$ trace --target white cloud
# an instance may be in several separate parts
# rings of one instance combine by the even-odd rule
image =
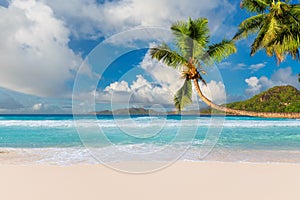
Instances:
[[[173,105],[173,96],[183,83],[183,79],[180,79],[180,74],[178,71],[171,68],[157,61],[152,59],[148,52],[142,61],[139,65],[138,68],[142,69],[146,72],[142,75],[136,75],[136,79],[130,84],[125,80],[121,80],[117,82],[112,83],[108,86],[102,91],[96,93],[97,100],[101,102],[108,102],[112,101],[116,103],[122,102],[126,103],[130,101],[133,103],[156,104],[160,104]],[[145,78],[145,76],[151,77],[152,81]]]
[[[250,65],[250,70],[251,68],[252,72],[254,72],[258,71],[266,66],[268,64],[265,62],[263,63],[261,63]]]
[[[252,73],[258,71],[263,68],[267,65],[267,62],[255,64],[253,64],[249,66],[248,66],[244,63],[232,64],[234,63],[227,62],[223,62],[219,64],[220,69],[227,69],[235,71],[236,70],[251,70]]]
[[[183,83],[183,79],[180,79],[181,75],[179,71],[174,69],[155,60],[151,58],[151,57],[148,52],[140,64],[140,67],[146,71],[152,78],[152,79],[158,83],[166,86],[167,87],[174,93],[178,90]]]
[[[49,103],[37,103],[32,106],[32,107],[25,110],[23,110],[23,112],[36,113],[67,113],[71,113],[71,111],[72,110],[63,108],[65,106],[63,105],[56,105]]]
[[[7,8],[1,7],[0,12],[1,18],[0,23],[2,43],[0,49],[0,63],[1,67],[0,82],[0,86],[12,90],[40,96],[63,96],[71,92],[71,86],[66,84],[72,80],[77,69],[82,60],[79,54],[77,55],[68,47],[69,39],[71,32],[79,37],[92,38],[103,36],[109,36],[120,31],[135,27],[156,26],[169,28],[170,24],[177,20],[186,20],[189,15],[193,17],[208,16],[210,20],[210,26],[215,31],[225,20],[226,13],[233,11],[234,8],[225,0],[213,0],[208,2],[195,0],[182,1],[162,0],[148,0],[144,1],[136,0],[104,1],[104,3],[100,4],[93,0],[73,0],[67,1],[49,0],[30,0],[26,1],[22,0],[11,0]],[[172,77],[171,69],[156,65],[160,69],[162,73],[158,73],[152,70],[152,74],[155,81],[160,81],[164,84],[169,87],[171,91],[177,90],[180,82],[176,81],[176,84],[167,84],[174,81],[178,77]],[[151,71],[151,69],[146,66],[149,59],[143,61],[144,69]],[[87,73],[92,74],[88,69]],[[212,12],[216,10],[220,12]],[[166,74],[164,78],[162,74]]]
[[[97,100],[101,102],[126,103],[156,104],[169,105],[174,105],[173,99],[174,95],[177,91],[182,85],[184,80],[180,78],[181,74],[177,71],[154,60],[147,53],[139,67],[145,70],[145,75],[137,75],[135,80],[130,84],[126,81],[122,80],[117,82],[112,83],[108,86],[102,91],[96,93]],[[226,96],[225,87],[222,82],[210,81],[206,86],[202,86],[203,93],[210,99],[214,102],[220,104],[226,102]],[[193,95],[194,107],[197,103],[197,95],[195,90],[193,87]],[[145,77],[146,74],[150,76],[153,81],[151,82],[147,79]]]
[[[120,81],[122,82],[117,82],[113,83],[106,87],[104,91],[107,92],[111,93],[114,92],[129,92],[132,90],[129,87],[127,82],[125,81]]]
[[[134,27],[159,26],[168,28],[173,21],[182,20],[186,20],[188,16],[195,17],[204,16],[209,18],[211,28],[214,32],[223,28],[227,16],[234,11],[234,7],[226,0],[212,0],[208,1],[202,0],[188,0],[184,1],[164,0],[129,0],[105,1],[101,5],[94,0],[71,0],[67,1],[55,0],[42,0],[54,9],[56,15],[65,20],[75,35],[79,37],[92,38],[96,38],[102,36],[108,36]]]
[[[245,81],[250,87],[254,88],[258,86],[259,80],[257,77],[250,77],[250,78],[245,80]]]
[[[126,103],[131,102],[129,103],[152,104],[174,104],[172,103],[174,93],[165,85],[161,85],[157,83],[150,82],[141,75],[137,75],[136,78],[130,86],[127,82],[123,80],[119,82],[115,82],[106,87],[104,91],[100,91],[99,93],[96,93],[97,100],[101,102],[105,102],[120,103]]]
[[[249,94],[256,94],[260,92],[262,87],[261,83],[260,85],[260,80],[256,77],[250,77],[250,78],[245,80],[245,81],[248,85],[250,87],[246,89],[246,93]],[[267,77],[261,77],[261,79],[265,79]]]
[[[0,64],[1,68],[0,79],[0,87],[6,88],[24,93],[42,96],[53,96],[64,95],[71,90],[66,86],[66,82],[73,78],[73,73],[81,62],[81,57],[73,52],[68,46],[70,32],[66,27],[63,21],[56,19],[51,8],[40,1],[32,0],[25,1],[21,0],[12,0],[8,8],[0,7],[0,13],[1,17],[0,24],[0,37],[2,40],[0,48]]]
[[[217,82],[213,80],[208,83],[207,82],[207,86],[202,85],[201,88],[204,95],[213,102],[217,104],[222,104],[226,103],[226,93],[225,86],[221,81]]]
[[[39,111],[43,108],[43,104],[39,103],[34,105],[33,104],[32,110],[35,111]]]
[[[247,69],[247,65],[243,63],[236,64],[229,62],[222,62],[218,64],[219,69],[226,69],[235,71],[236,70],[245,70]]]
[[[51,113],[60,114],[68,114],[72,112],[71,108],[72,103],[68,99],[64,99],[58,98],[60,99],[50,98],[43,98],[31,95],[29,95],[2,88],[0,86],[0,109],[3,114],[20,114],[37,113],[46,114],[44,113],[53,114]]]
[[[291,85],[299,89],[300,89],[296,73],[294,75],[291,67],[286,67],[288,68],[282,68],[274,72],[270,79],[268,77],[264,76],[260,77],[261,78],[255,77],[251,77],[249,78],[244,81],[248,84],[248,88],[246,90],[246,94],[250,96],[252,96],[268,89],[275,86],[282,85]]]

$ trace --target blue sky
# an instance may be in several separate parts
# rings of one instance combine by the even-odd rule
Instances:
[[[173,95],[182,83],[177,72],[150,59],[147,53],[150,46],[160,42],[165,41],[172,45],[171,38],[168,31],[171,24],[177,20],[186,20],[189,16],[193,18],[208,17],[211,34],[211,42],[215,43],[225,38],[231,38],[237,30],[238,24],[250,14],[239,8],[239,1],[231,0],[188,0],[184,1],[164,0],[120,0],[114,1],[74,0],[63,1],[59,0],[0,0],[0,23],[2,43],[0,47],[0,113],[72,113],[72,93],[74,98],[73,105],[81,105],[83,113],[93,111],[93,104],[89,101],[95,101],[96,110],[111,109],[112,100],[115,107],[134,106],[150,107],[159,104],[167,109],[174,109],[172,103]],[[262,50],[252,57],[248,56],[250,52],[249,46],[253,38],[237,42],[238,52],[222,62],[206,69],[209,75],[205,76],[209,86],[202,89],[215,102],[220,103],[243,100],[276,85],[292,85],[300,89],[297,80],[297,75],[300,71],[298,62],[293,60],[289,57],[278,67],[274,58],[267,57]],[[194,109],[198,100],[195,95],[193,104],[189,109]],[[77,87],[73,90],[74,82]]]

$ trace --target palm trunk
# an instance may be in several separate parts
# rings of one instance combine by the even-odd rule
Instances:
[[[194,85],[199,96],[203,101],[204,102],[210,107],[217,110],[236,115],[247,116],[259,117],[272,118],[300,118],[300,113],[282,113],[264,112],[258,112],[241,110],[237,110],[228,108],[218,105],[214,103],[205,96],[202,92],[199,86],[198,80],[196,79],[194,79]]]

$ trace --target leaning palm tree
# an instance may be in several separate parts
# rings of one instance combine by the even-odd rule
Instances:
[[[154,47],[150,49],[150,54],[153,58],[158,60],[175,69],[181,70],[182,76],[185,80],[183,86],[179,89],[174,98],[175,106],[180,112],[184,106],[186,106],[192,102],[192,81],[193,81],[199,96],[210,106],[218,109],[224,111],[224,108],[214,104],[204,96],[199,87],[198,80],[200,80],[206,86],[206,82],[201,75],[205,73],[203,69],[204,64],[210,64],[214,61],[220,61],[223,59],[236,52],[236,48],[233,42],[228,40],[224,40],[218,44],[208,45],[209,41],[209,37],[208,20],[205,18],[201,18],[194,20],[189,18],[188,22],[180,21],[172,25],[171,29],[175,37],[177,50],[173,50],[165,44]]]
[[[175,106],[180,112],[184,106],[192,103],[192,80],[196,90],[200,98],[210,107],[217,110],[238,115],[243,115],[265,117],[289,117],[284,113],[272,113],[256,112],[232,109],[221,106],[214,103],[202,93],[198,80],[201,81],[206,86],[206,82],[201,75],[204,74],[203,67],[211,64],[214,62],[221,62],[223,59],[236,52],[234,41],[224,40],[221,43],[209,45],[209,38],[208,20],[205,18],[201,18],[193,20],[190,17],[187,22],[183,21],[179,21],[171,26],[171,29],[175,37],[176,49],[172,50],[167,44],[163,44],[150,48],[150,54],[152,58],[162,62],[167,65],[181,71],[184,82],[181,88],[177,92],[174,98]],[[296,116],[290,115],[290,118],[300,117],[300,113]]]
[[[300,59],[298,47],[300,47],[300,4],[290,4],[288,0],[283,1],[277,0],[241,0],[241,7],[255,15],[243,21],[239,26],[239,30],[233,38],[235,40],[242,39],[256,33],[256,37],[251,46],[251,56],[261,49],[265,49],[267,56],[274,56],[279,64],[285,59],[286,55],[291,55],[293,59]]]

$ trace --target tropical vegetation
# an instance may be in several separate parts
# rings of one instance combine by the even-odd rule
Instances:
[[[245,110],[259,112],[300,112],[300,91],[295,88],[296,87],[290,86],[276,86],[249,99],[245,101],[227,104],[227,107],[234,109]]]
[[[181,88],[177,92],[174,97],[175,107],[180,111],[186,106],[192,103],[192,82],[193,82],[197,93],[204,103],[213,109],[227,113],[239,115],[243,115],[263,117],[279,117],[300,118],[300,113],[291,115],[287,115],[284,113],[272,113],[258,112],[242,110],[238,110],[218,105],[214,103],[204,95],[199,85],[199,80],[206,86],[206,82],[202,76],[206,72],[203,70],[204,66],[208,66],[214,62],[221,62],[223,59],[236,52],[236,48],[234,42],[230,40],[224,40],[219,43],[209,45],[209,38],[210,40],[208,25],[208,20],[205,18],[201,18],[193,20],[190,17],[187,22],[183,21],[178,21],[171,26],[171,29],[175,37],[176,47],[175,49],[171,49],[166,43],[150,48],[150,54],[152,58],[162,62],[167,65],[181,71],[184,82]]]
[[[251,35],[256,34],[256,37],[251,46],[251,56],[261,49],[265,49],[266,54],[269,56],[274,56],[279,64],[285,59],[286,55],[291,55],[293,59],[299,60],[300,58],[298,49],[300,45],[300,4],[291,4],[289,0],[282,1],[280,0],[241,0],[241,7],[254,15],[244,21],[239,25],[239,29],[233,39],[237,40],[249,37]]]

